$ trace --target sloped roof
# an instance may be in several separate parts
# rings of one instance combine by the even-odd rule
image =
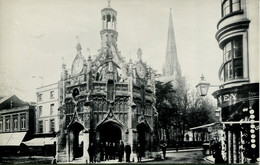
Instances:
[[[21,100],[15,95],[10,95],[12,96],[7,96],[1,99],[0,102],[0,110],[5,109],[9,109],[18,107],[22,106],[29,105],[29,104]]]

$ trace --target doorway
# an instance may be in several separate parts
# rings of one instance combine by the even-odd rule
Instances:
[[[79,139],[80,133],[84,128],[81,123],[76,122],[71,125],[70,126],[68,129],[69,143],[68,141],[69,153],[69,160],[71,161],[76,159],[74,158],[78,158],[83,156],[83,142],[85,141],[80,141]]]

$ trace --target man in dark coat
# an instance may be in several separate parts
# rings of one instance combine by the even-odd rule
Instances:
[[[166,156],[166,143],[163,143],[162,147],[163,157],[165,160]]]
[[[120,141],[118,151],[119,162],[122,162],[122,160],[124,153],[124,145],[121,139]]]
[[[103,142],[101,142],[99,147],[100,157],[100,161],[103,161],[104,159],[104,149],[105,151]]]
[[[105,160],[109,160],[110,152],[110,147],[108,142],[106,142],[105,145]]]
[[[94,160],[95,152],[95,148],[93,143],[90,143],[88,150],[89,155],[90,159],[90,163],[95,163],[93,162]]]
[[[126,162],[130,162],[131,146],[127,143],[125,147],[126,158]]]
[[[136,149],[138,160],[138,162],[141,162],[142,154],[142,150],[140,144],[138,144]]]

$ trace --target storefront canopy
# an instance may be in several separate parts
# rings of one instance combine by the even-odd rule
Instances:
[[[210,123],[212,124],[208,124],[195,127],[191,128],[190,129],[190,130],[194,130],[202,128],[206,128],[214,126],[216,123]]]
[[[23,144],[24,144],[28,146],[40,146],[49,145],[53,145],[54,143],[55,141],[56,143],[56,138],[54,137],[42,137],[40,138],[34,138],[28,141],[23,142]]]
[[[21,143],[25,136],[27,132],[17,132],[13,133],[4,133],[0,134],[0,146],[20,146]]]

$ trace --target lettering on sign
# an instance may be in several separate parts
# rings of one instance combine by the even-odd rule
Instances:
[[[235,93],[231,93],[229,94],[221,95],[217,98],[218,102],[218,104],[222,104],[223,102],[227,103],[227,102],[231,104],[236,102],[237,98],[237,94]]]

